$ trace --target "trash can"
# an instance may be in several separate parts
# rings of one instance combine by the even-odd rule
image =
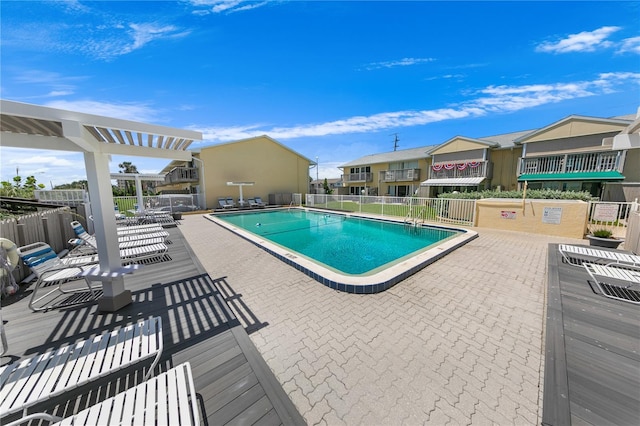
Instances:
[[[172,212],[173,219],[176,220],[181,220],[182,218],[182,213],[180,212],[174,212],[173,214]]]

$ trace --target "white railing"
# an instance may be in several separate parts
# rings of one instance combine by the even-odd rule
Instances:
[[[34,196],[39,202],[62,205],[75,206],[88,202],[88,194],[86,190],[80,189],[74,189],[70,190],[34,190]]]
[[[640,212],[640,205],[637,199],[633,202],[614,202],[590,201],[588,216],[588,224],[589,232],[602,228],[607,229],[613,232],[613,236],[620,238],[624,238],[629,224],[629,219],[632,212]]]
[[[483,161],[481,162],[446,163],[448,164],[439,163],[432,165],[429,169],[429,179],[435,179],[466,178],[469,177],[489,177],[490,166],[488,161]]]
[[[614,152],[556,155],[543,157],[525,158],[520,158],[520,174],[570,173],[577,172],[619,171],[621,171],[620,156],[620,151],[612,151]]]
[[[127,216],[134,216],[136,211],[145,210],[165,210],[171,213],[180,212],[184,212],[200,210],[198,198],[198,194],[172,194],[170,195],[165,195],[143,196],[143,200],[144,206],[139,206],[137,196],[131,196],[113,197],[114,206],[118,212]]]
[[[432,222],[473,226],[475,222],[475,200],[470,200],[434,198],[376,196],[307,194],[306,207],[312,207],[371,214],[401,218],[406,222],[417,223]]]
[[[379,180],[385,182],[411,181],[416,181],[420,180],[420,169],[410,168],[412,169],[393,170],[379,171]]]

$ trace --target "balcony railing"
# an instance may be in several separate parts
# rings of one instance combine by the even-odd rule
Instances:
[[[491,178],[490,174],[491,170],[489,162],[486,161],[482,162],[470,162],[446,163],[437,163],[432,165],[429,169],[429,179],[446,179],[457,178],[482,177]]]
[[[196,168],[182,167],[174,167],[170,172],[165,175],[165,184],[183,183],[198,182],[198,171]]]
[[[346,182],[350,183],[355,182],[372,182],[373,180],[373,174],[369,172],[363,172],[359,173],[352,173],[344,174],[343,177],[343,181]]]
[[[420,181],[420,169],[403,169],[401,170],[391,170],[383,171],[379,172],[379,180],[383,182],[413,181]]]
[[[537,174],[560,173],[587,172],[612,171],[621,171],[621,151],[612,151],[614,152],[555,155],[551,156],[532,158],[521,158],[519,174]]]

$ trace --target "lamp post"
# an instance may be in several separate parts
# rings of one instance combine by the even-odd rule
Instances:
[[[319,171],[318,156],[316,156],[316,194],[320,193],[319,192]]]

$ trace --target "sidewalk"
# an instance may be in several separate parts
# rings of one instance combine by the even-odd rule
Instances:
[[[384,292],[371,295],[356,295],[334,291],[287,265],[250,243],[198,215],[184,215],[180,228],[189,244],[211,276],[227,276],[226,281],[260,321],[268,324],[249,336],[308,423],[333,425],[380,424],[540,424],[542,410],[543,342],[547,247],[549,243],[579,243],[583,241],[476,228],[480,237]]]

